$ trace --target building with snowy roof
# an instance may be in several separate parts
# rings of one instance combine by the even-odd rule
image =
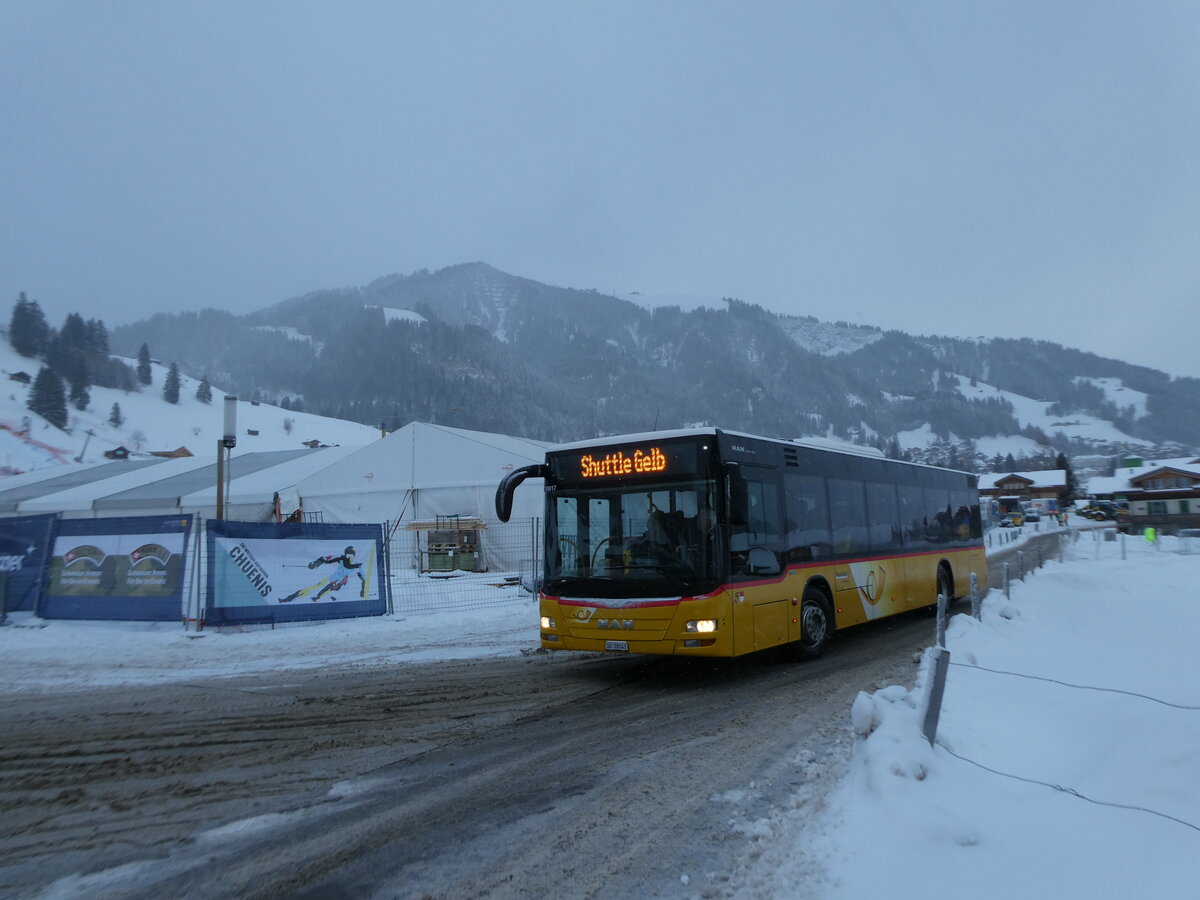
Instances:
[[[1131,460],[1129,465],[1118,468],[1114,476],[1088,479],[1088,497],[1128,502],[1129,507],[1129,527],[1138,530],[1149,526],[1169,531],[1187,528],[1200,528],[1200,457],[1185,457],[1158,461]]]
[[[1068,488],[1066,470],[1062,469],[1040,471],[997,473],[986,473],[978,476],[978,488],[981,496],[996,499],[1002,496],[1016,497],[1023,501],[1051,500],[1060,501],[1065,495]]]

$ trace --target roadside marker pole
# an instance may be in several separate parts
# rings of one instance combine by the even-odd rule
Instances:
[[[939,646],[926,651],[933,657],[934,667],[933,676],[923,720],[923,733],[930,745],[934,746],[950,658],[950,652],[943,647]]]

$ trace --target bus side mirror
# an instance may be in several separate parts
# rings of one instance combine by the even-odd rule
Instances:
[[[511,515],[513,495],[517,486],[529,477],[539,477],[546,478],[549,474],[550,468],[542,463],[516,468],[503,478],[497,489],[495,500],[495,505],[497,516],[500,522],[508,522]]]
[[[729,519],[731,526],[745,526],[748,520],[748,491],[745,479],[740,469],[731,467],[728,471],[727,483]]]

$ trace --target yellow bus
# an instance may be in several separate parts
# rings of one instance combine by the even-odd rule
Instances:
[[[547,452],[545,463],[513,470],[497,488],[496,507],[500,521],[508,521],[515,489],[528,477],[542,477],[546,486],[544,570],[539,592],[541,645],[545,649],[732,657],[786,644],[805,659],[825,652],[836,630],[936,603],[939,591],[952,599],[968,594],[971,572],[985,591],[987,579],[976,477],[967,473],[887,459],[874,450],[820,441],[770,439],[711,428],[612,437],[562,445]]]

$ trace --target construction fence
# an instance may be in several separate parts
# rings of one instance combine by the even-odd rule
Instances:
[[[415,614],[488,607],[532,600],[541,570],[541,518],[513,519],[506,523],[483,523],[450,516],[431,523],[411,523],[402,527],[390,526],[387,548],[393,609],[395,613]]]

